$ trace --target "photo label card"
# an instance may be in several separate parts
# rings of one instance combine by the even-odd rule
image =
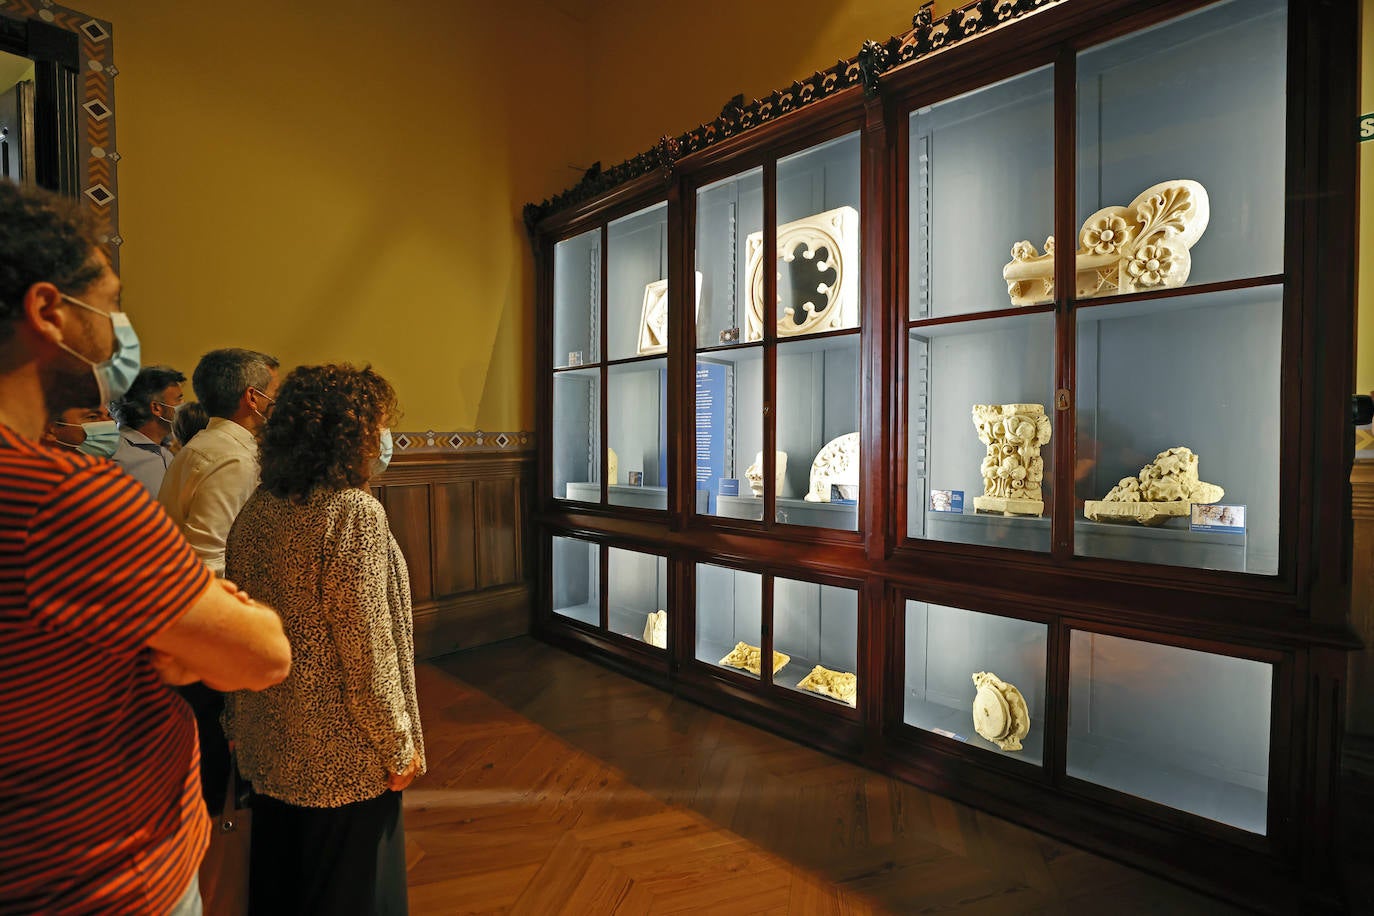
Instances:
[[[1246,505],[1198,504],[1191,504],[1189,527],[1191,531],[1206,532],[1235,533],[1243,534],[1246,530]]]
[[[964,510],[964,490],[931,489],[929,499],[929,511],[962,514]]]

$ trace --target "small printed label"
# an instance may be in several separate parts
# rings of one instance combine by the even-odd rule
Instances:
[[[1190,516],[1190,530],[1205,532],[1244,533],[1246,529],[1246,505],[1192,504]]]
[[[567,365],[570,367],[579,366],[583,365],[583,355],[582,351],[570,351],[568,355]]]
[[[633,470],[627,472],[627,481],[628,485],[638,487],[643,485],[643,475],[642,471]]]
[[[740,485],[739,479],[725,478],[719,479],[719,495],[736,497],[739,495]]]
[[[739,341],[739,327],[724,329],[719,332],[719,342],[722,344],[733,343]]]
[[[951,731],[938,728],[932,728],[931,732],[962,742],[968,742],[965,737]]]
[[[964,509],[964,490],[931,489],[929,500],[929,510],[933,512],[941,512],[962,514]]]

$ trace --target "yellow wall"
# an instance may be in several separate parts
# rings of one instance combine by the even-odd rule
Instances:
[[[127,306],[145,345],[145,362],[166,362],[189,373],[200,353],[217,346],[242,345],[274,353],[287,365],[331,360],[370,361],[396,384],[406,411],[403,429],[529,429],[533,425],[531,261],[520,218],[520,204],[559,191],[577,176],[564,163],[587,159],[578,150],[587,101],[583,31],[576,4],[522,0],[499,8],[474,0],[406,0],[402,4],[348,0],[243,0],[230,4],[153,0],[73,0],[72,6],[113,23],[115,47],[122,251]]]
[[[856,54],[865,40],[882,40],[908,30],[919,0],[904,4],[883,0],[790,0],[786,2],[741,3],[736,0],[699,0],[686,8],[631,0],[607,0],[600,5],[591,24],[593,121],[596,156],[609,165],[649,148],[661,135],[675,136],[718,115],[723,105],[738,92],[755,99]],[[962,2],[937,0],[934,15],[940,17]]]

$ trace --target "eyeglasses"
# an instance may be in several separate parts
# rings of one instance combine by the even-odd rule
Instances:
[[[267,401],[268,405],[266,410],[261,413],[265,417],[270,416],[275,405],[275,398],[269,396],[264,392],[254,386],[250,386],[248,390],[255,392]]]

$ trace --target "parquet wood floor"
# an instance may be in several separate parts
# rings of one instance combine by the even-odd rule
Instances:
[[[456,654],[420,667],[417,674],[430,770],[404,794],[412,914],[867,914],[872,913],[1043,914],[1220,914],[1234,909],[1151,876],[740,723],[530,639],[522,638]]]

